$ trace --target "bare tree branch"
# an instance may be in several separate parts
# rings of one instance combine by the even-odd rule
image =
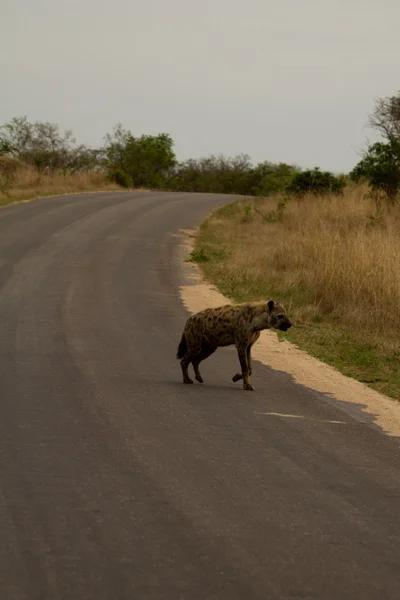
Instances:
[[[373,112],[368,119],[369,126],[379,132],[383,138],[390,142],[392,142],[400,139],[400,92],[395,96],[384,98],[379,98],[375,100],[375,107]]]

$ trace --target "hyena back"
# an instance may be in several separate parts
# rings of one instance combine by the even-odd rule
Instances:
[[[184,383],[189,384],[193,383],[188,374],[188,366],[192,362],[197,382],[204,383],[199,370],[199,364],[216,351],[220,347],[235,345],[237,349],[241,372],[234,375],[233,382],[243,379],[243,386],[245,390],[254,390],[249,380],[252,373],[251,358],[251,348],[258,339],[262,330],[272,328],[287,331],[292,325],[281,302],[274,303],[272,300],[268,302],[256,302],[234,305],[227,305],[201,311],[191,316],[186,322],[178,348],[177,357],[181,362]]]

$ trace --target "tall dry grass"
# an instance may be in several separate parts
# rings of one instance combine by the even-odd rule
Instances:
[[[223,282],[224,289],[240,299],[261,297],[272,289],[284,294],[294,308],[298,319],[307,320],[318,319],[318,315],[327,315],[349,326],[392,337],[400,333],[400,209],[376,204],[373,199],[366,198],[366,187],[353,187],[341,197],[316,198],[312,196],[289,201],[283,212],[282,221],[268,222],[268,214],[276,207],[277,199],[241,203],[216,212],[203,227],[199,240],[211,257],[223,252],[225,259],[213,261],[205,268],[217,279]]]
[[[5,177],[0,175],[0,204],[5,204],[20,200],[28,199],[39,196],[46,196],[69,193],[78,192],[102,190],[116,190],[120,187],[108,181],[103,173],[94,171],[85,172],[65,175],[60,173],[46,174],[39,176],[37,170],[30,166],[22,164],[17,170],[11,181],[7,181]]]

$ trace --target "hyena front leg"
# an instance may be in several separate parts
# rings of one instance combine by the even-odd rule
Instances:
[[[253,391],[253,388],[250,382],[249,375],[249,369],[247,357],[247,345],[238,344],[237,347],[238,356],[242,371],[243,385],[244,390]]]
[[[249,376],[253,375],[252,374],[252,369],[251,350],[251,346],[249,345],[246,350],[247,363]],[[232,377],[233,382],[235,382],[239,381],[243,379],[243,374],[238,372]]]
[[[253,375],[252,374],[252,369],[251,350],[251,346],[249,345],[246,349],[246,356],[249,376]],[[243,374],[238,372],[233,376],[232,381],[235,382],[239,381],[243,379]],[[239,359],[240,361],[240,356]]]
[[[248,368],[249,376],[253,375],[252,374],[252,365],[251,350],[253,345],[258,339],[261,333],[257,332],[252,338],[246,349],[247,359]],[[243,377],[242,373],[237,373],[232,378],[233,382],[236,382],[242,379],[243,379]]]

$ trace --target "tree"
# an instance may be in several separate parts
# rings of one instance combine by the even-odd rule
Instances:
[[[156,136],[146,135],[139,137],[134,137],[130,131],[123,128],[119,123],[114,129],[112,134],[108,134],[105,139],[106,143],[104,150],[106,158],[106,165],[110,178],[114,180],[124,180],[127,185],[132,183],[136,186],[153,187],[159,187],[164,185],[176,163],[176,158],[173,149],[173,139],[167,134],[160,134]],[[124,172],[127,177],[122,176]]]
[[[379,132],[383,138],[388,142],[398,142],[400,138],[400,90],[397,95],[389,97],[376,99],[374,109],[372,113],[369,117],[369,127]]]
[[[370,145],[360,161],[349,175],[353,181],[359,181],[366,178],[373,190],[383,192],[390,203],[394,203],[398,197],[400,186],[400,91],[394,96],[376,100],[373,112],[369,117],[369,126],[377,131],[385,141]]]
[[[381,191],[385,193],[390,203],[395,203],[400,187],[400,138],[389,143],[378,142],[370,146],[364,157],[350,173],[350,178],[356,182],[366,178],[374,191]]]
[[[20,156],[31,146],[34,135],[33,132],[33,124],[29,123],[26,117],[15,117],[9,122],[0,127],[0,142],[1,154],[15,157]]]
[[[73,173],[87,171],[101,170],[104,162],[104,153],[102,149],[95,149],[89,148],[83,145],[80,145],[70,149],[65,166],[68,172]]]
[[[162,187],[168,176],[170,171],[176,165],[176,158],[173,149],[173,140],[169,135],[164,133],[156,136],[144,135],[138,138],[130,135],[125,148],[125,165],[124,169],[130,176],[136,186],[155,187]]]
[[[112,172],[118,170],[124,171],[126,164],[126,148],[128,141],[132,135],[130,131],[123,128],[122,124],[118,123],[114,128],[112,134],[107,134],[105,137],[105,142],[104,151],[106,158],[106,164],[109,171]]]

